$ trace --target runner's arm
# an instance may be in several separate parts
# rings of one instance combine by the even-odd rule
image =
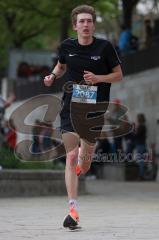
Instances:
[[[112,69],[112,73],[104,75],[99,75],[93,74],[93,73],[88,71],[84,71],[84,77],[85,81],[90,82],[93,84],[101,82],[109,83],[113,83],[116,82],[121,81],[123,76],[122,77],[122,72],[121,67],[122,66],[118,65]]]
[[[58,62],[52,71],[50,75],[46,76],[45,75],[44,82],[45,86],[49,86],[47,87],[51,86],[56,79],[62,77],[66,71],[66,64],[61,64],[58,60]]]

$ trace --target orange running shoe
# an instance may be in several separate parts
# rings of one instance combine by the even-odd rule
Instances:
[[[81,169],[80,165],[77,164],[76,168],[76,172],[77,176],[80,176],[81,174]]]
[[[63,227],[68,228],[72,230],[76,228],[77,228],[79,221],[79,217],[78,213],[73,206],[72,208],[71,206],[69,214],[64,218],[63,223]]]

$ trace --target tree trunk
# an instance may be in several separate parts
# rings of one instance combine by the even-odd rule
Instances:
[[[68,32],[70,23],[69,18],[70,17],[64,16],[61,18],[61,22],[60,37],[60,41],[62,41],[66,39],[67,37],[68,39]]]
[[[131,29],[132,25],[132,16],[134,7],[135,7],[140,0],[122,0],[123,10],[123,23],[126,27]]]

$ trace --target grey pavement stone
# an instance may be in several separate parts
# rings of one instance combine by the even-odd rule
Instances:
[[[154,182],[111,182],[99,180],[89,180],[86,183],[89,194],[84,196],[79,197],[79,210],[82,229],[79,231],[72,232],[63,228],[62,223],[63,218],[67,213],[67,197],[43,197],[21,198],[6,198],[0,199],[0,240],[20,240],[24,239],[41,240],[75,240],[108,240],[149,240],[159,240],[159,184]]]

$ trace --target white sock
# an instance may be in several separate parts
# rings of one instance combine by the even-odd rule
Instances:
[[[78,207],[78,203],[76,199],[70,199],[69,202],[69,206],[75,208],[77,211]]]

